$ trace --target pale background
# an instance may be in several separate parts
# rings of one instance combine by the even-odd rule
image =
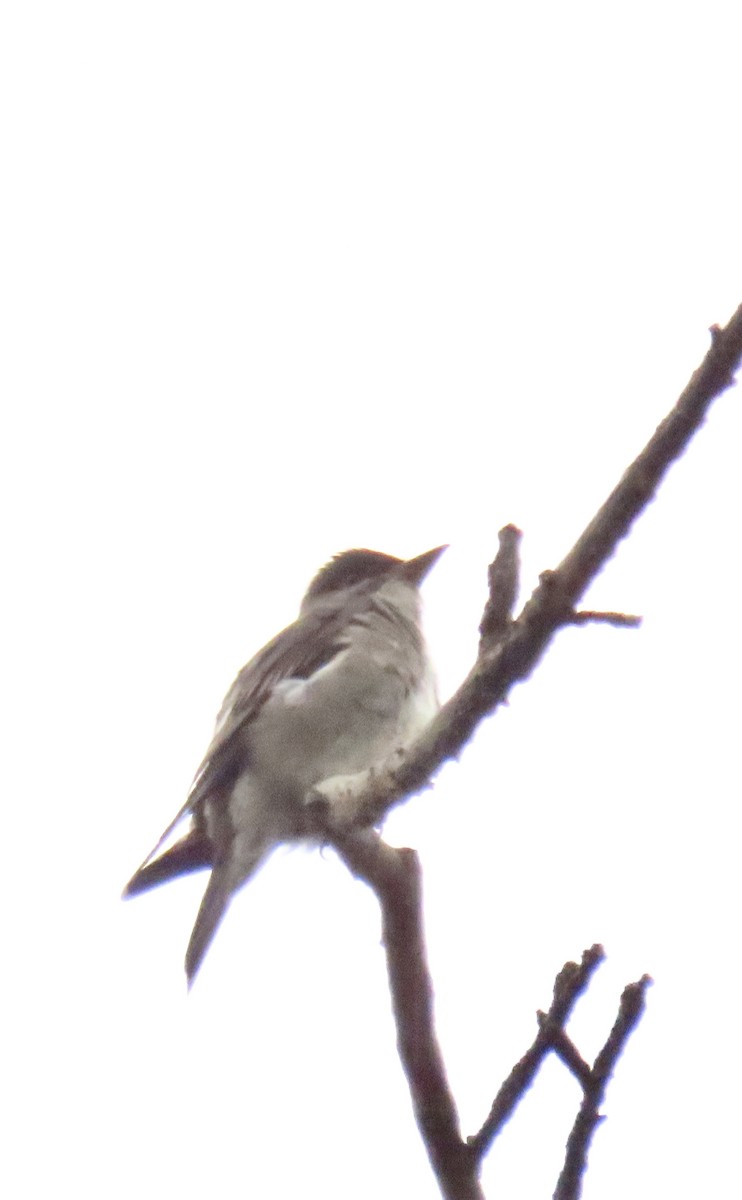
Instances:
[[[335,551],[361,544],[408,556],[447,540],[452,546],[425,586],[429,634],[446,696],[469,668],[498,526],[512,520],[524,529],[524,594],[562,555],[669,407],[706,350],[710,323],[726,321],[742,296],[739,4],[255,3],[21,3],[4,5],[0,31],[4,600],[2,671],[4,739],[2,1194],[14,1197],[436,1197],[396,1059],[375,902],[328,854],[283,851],[235,902],[189,997],[181,963],[204,880],[190,879],[124,905],[119,890],[182,802],[236,668],[294,616],[307,578]],[[650,971],[649,1009],[611,1085],[586,1182],[586,1198],[739,1196],[739,561],[740,389],[726,394],[638,527],[590,593],[589,604],[643,613],[640,633],[596,627],[562,634],[535,676],[428,792],[387,823],[390,840],[416,845],[423,857],[439,1030],[466,1133],[477,1129],[502,1078],[529,1043],[558,967],[598,939],[610,954],[573,1021],[578,1045],[592,1056],[609,1030],[623,984]],[[534,1200],[551,1195],[579,1097],[575,1082],[551,1062],[486,1163],[487,1194]]]

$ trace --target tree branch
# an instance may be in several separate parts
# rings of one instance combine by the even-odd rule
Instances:
[[[712,346],[674,407],[556,570],[542,573],[537,588],[515,621],[511,618],[518,587],[518,546],[521,534],[513,525],[501,530],[499,551],[489,570],[489,597],[481,623],[478,658],[467,678],[412,747],[393,755],[378,767],[336,784],[325,782],[307,796],[309,821],[318,833],[335,846],[350,869],[372,887],[379,899],[399,1052],[408,1081],[417,1123],[445,1200],[484,1200],[478,1180],[482,1158],[528,1088],[545,1056],[553,1050],[581,1084],[584,1098],[567,1144],[565,1164],[557,1184],[554,1200],[578,1200],[591,1137],[601,1118],[599,1108],[614,1066],[643,1010],[648,976],[624,989],[619,1014],[607,1042],[590,1068],[569,1038],[564,1027],[574,1005],[604,954],[599,945],[584,953],[581,964],[567,963],[556,979],[551,1009],[540,1016],[537,1038],[503,1084],[480,1131],[465,1143],[433,1025],[433,991],[424,946],[420,870],[414,851],[391,849],[370,827],[403,798],[427,786],[442,764],[459,753],[481,720],[505,702],[514,684],[528,677],[561,626],[597,622],[633,627],[639,619],[624,613],[576,611],[578,601],[652,497],[661,480],[702,423],[713,399],[731,384],[742,355],[742,305],[724,329],[712,328]]]
[[[646,990],[651,981],[648,975],[624,988],[619,1007],[619,1013],[607,1040],[591,1068],[579,1053],[564,1029],[576,1001],[586,988],[593,973],[604,957],[602,946],[596,945],[583,953],[581,964],[567,963],[555,980],[553,1003],[547,1013],[538,1012],[539,1031],[531,1047],[513,1069],[496,1096],[489,1114],[480,1131],[467,1142],[479,1162],[532,1084],[536,1074],[546,1056],[553,1051],[577,1079],[583,1090],[583,1100],[567,1143],[565,1161],[554,1195],[554,1200],[578,1200],[587,1163],[587,1154],[592,1135],[603,1118],[599,1112],[608,1082],[628,1038],[642,1015]]]
[[[499,534],[499,548],[495,558],[488,568],[489,595],[480,626],[480,655],[501,636],[505,633],[511,623],[519,582],[519,544],[522,537],[521,531],[512,524],[503,528]]]
[[[533,1082],[543,1060],[554,1047],[554,1031],[562,1032],[576,1002],[585,990],[593,974],[605,957],[603,947],[597,944],[584,952],[580,964],[568,961],[557,976],[554,984],[552,1005],[546,1014],[538,1012],[539,1031],[531,1047],[514,1067],[498,1091],[487,1119],[477,1134],[467,1139],[472,1152],[481,1160]]]
[[[490,569],[491,594],[480,628],[481,638],[478,658],[466,679],[411,748],[395,752],[385,762],[340,783],[324,782],[306,796],[311,820],[321,834],[377,824],[390,809],[411,794],[423,790],[446,761],[457,756],[480,722],[505,702],[513,686],[530,675],[561,626],[600,619],[627,626],[636,622],[622,614],[575,614],[575,605],[624,537],[643,508],[648,504],[671,464],[679,458],[702,423],[714,398],[731,385],[742,355],[742,305],[724,329],[713,326],[711,347],[677,402],[556,570],[542,573],[538,587],[514,622],[509,616],[517,584],[517,531],[512,525],[502,530],[500,550]]]
[[[607,1041],[595,1060],[593,1067],[583,1084],[584,1098],[567,1142],[565,1162],[554,1193],[554,1200],[578,1200],[587,1163],[587,1154],[594,1131],[603,1119],[599,1111],[607,1085],[627,1040],[644,1012],[646,991],[651,982],[650,976],[645,975],[638,982],[627,985],[621,997],[618,1015]]]
[[[433,1007],[433,988],[427,961],[423,927],[421,872],[417,854],[411,849],[392,849],[372,830],[364,830],[334,840],[335,847],[351,871],[371,886],[381,905],[383,936],[399,1053],[408,1083],[417,1124],[443,1197],[447,1200],[485,1200],[478,1181],[479,1163],[461,1137],[459,1120],[434,1028]]]
[[[641,623],[641,617],[636,615],[614,612],[602,612],[590,610],[579,610],[572,613],[569,618],[565,620],[565,624],[576,625],[595,623],[607,624],[618,627],[624,627],[637,628]]]

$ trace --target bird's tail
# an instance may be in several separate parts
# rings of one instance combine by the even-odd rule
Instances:
[[[230,901],[232,892],[227,883],[226,874],[223,868],[215,867],[212,873],[201,903],[191,935],[186,953],[185,964],[188,986],[190,988],[207,950],[226,911]]]
[[[248,861],[242,856],[239,866],[239,876],[235,878],[234,869],[227,864],[215,864],[199,909],[186,952],[185,965],[188,984],[190,988],[235,891],[242,887],[262,863],[270,847],[256,846]]]
[[[139,894],[174,878],[213,866],[213,849],[205,831],[194,829],[184,838],[151,862],[145,862],[135,873],[123,891],[124,899]]]

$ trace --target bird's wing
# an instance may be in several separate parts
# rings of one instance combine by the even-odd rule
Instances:
[[[218,716],[214,736],[195,777],[187,800],[127,885],[129,892],[136,891],[139,875],[159,852],[178,824],[195,811],[210,794],[226,788],[244,766],[244,751],[238,735],[246,723],[252,720],[278,683],[289,678],[307,678],[342,652],[347,646],[347,629],[349,622],[362,618],[371,599],[371,590],[364,596],[365,589],[357,589],[351,606],[330,599],[286,628],[262,649],[239,673],[226,696]]]
[[[141,865],[124,889],[123,897],[127,898],[148,890],[172,879],[204,869],[214,867],[214,850],[210,839],[202,823],[196,822],[187,834],[152,860],[152,855]]]

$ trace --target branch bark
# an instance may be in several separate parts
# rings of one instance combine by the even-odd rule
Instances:
[[[620,614],[576,614],[575,606],[654,494],[672,463],[679,458],[702,423],[713,400],[734,383],[733,376],[742,358],[742,304],[725,328],[711,327],[712,345],[677,402],[556,570],[543,572],[537,588],[515,621],[509,615],[517,579],[517,530],[511,525],[501,532],[500,550],[490,570],[491,595],[482,621],[479,657],[466,679],[412,746],[389,757],[385,762],[338,785],[323,783],[306,797],[311,819],[323,836],[379,823],[388,811],[411,794],[423,790],[446,761],[457,756],[480,722],[506,701],[513,686],[530,675],[558,630],[563,626],[601,618],[616,624],[635,624],[637,619]]]
[[[584,952],[580,964],[568,961],[557,976],[554,985],[552,1005],[546,1014],[539,1012],[539,1031],[533,1044],[515,1066],[498,1091],[489,1114],[481,1129],[467,1141],[478,1159],[482,1159],[520,1101],[531,1086],[544,1059],[555,1047],[555,1033],[562,1030],[571,1015],[574,1005],[587,987],[593,974],[605,957],[602,946],[596,944]]]
[[[457,756],[483,718],[505,702],[513,685],[529,676],[560,627],[597,621],[618,626],[636,626],[639,618],[620,613],[578,612],[575,606],[650,500],[672,463],[679,458],[702,423],[713,399],[731,385],[742,356],[742,305],[724,329],[712,327],[712,346],[675,405],[556,570],[546,571],[517,619],[511,617],[518,585],[518,545],[521,533],[512,525],[501,530],[499,551],[489,571],[490,596],[481,622],[478,658],[467,678],[412,747],[333,789],[325,783],[307,796],[308,814],[318,834],[334,845],[352,872],[371,885],[381,905],[384,939],[400,1056],[407,1076],[417,1123],[445,1200],[484,1200],[478,1180],[483,1156],[533,1080],[544,1057],[553,1050],[580,1082],[584,1098],[568,1141],[564,1166],[557,1185],[554,1200],[578,1200],[590,1142],[600,1120],[599,1107],[616,1061],[642,1013],[649,976],[625,988],[615,1026],[591,1068],[581,1056],[563,1029],[573,1006],[604,954],[598,945],[585,952],[581,964],[568,963],[556,979],[553,1003],[547,1014],[540,1013],[537,1039],[503,1084],[480,1131],[465,1142],[433,1025],[433,990],[424,946],[420,867],[413,850],[392,850],[372,829],[395,804],[425,787],[447,759]]]
[[[652,980],[645,974],[641,980],[626,986],[621,998],[618,1015],[607,1041],[595,1060],[592,1069],[582,1079],[584,1098],[567,1142],[565,1162],[555,1190],[553,1200],[579,1200],[587,1162],[588,1149],[594,1133],[603,1118],[599,1111],[607,1085],[628,1038],[644,1012],[646,990]]]
[[[417,854],[411,849],[392,849],[373,831],[366,830],[335,842],[336,849],[354,875],[371,885],[381,906],[383,935],[399,1054],[408,1083],[417,1124],[444,1200],[485,1200],[478,1180],[479,1162],[462,1138],[456,1103],[448,1084],[443,1059],[434,1030],[433,989],[424,941],[421,872]]]

